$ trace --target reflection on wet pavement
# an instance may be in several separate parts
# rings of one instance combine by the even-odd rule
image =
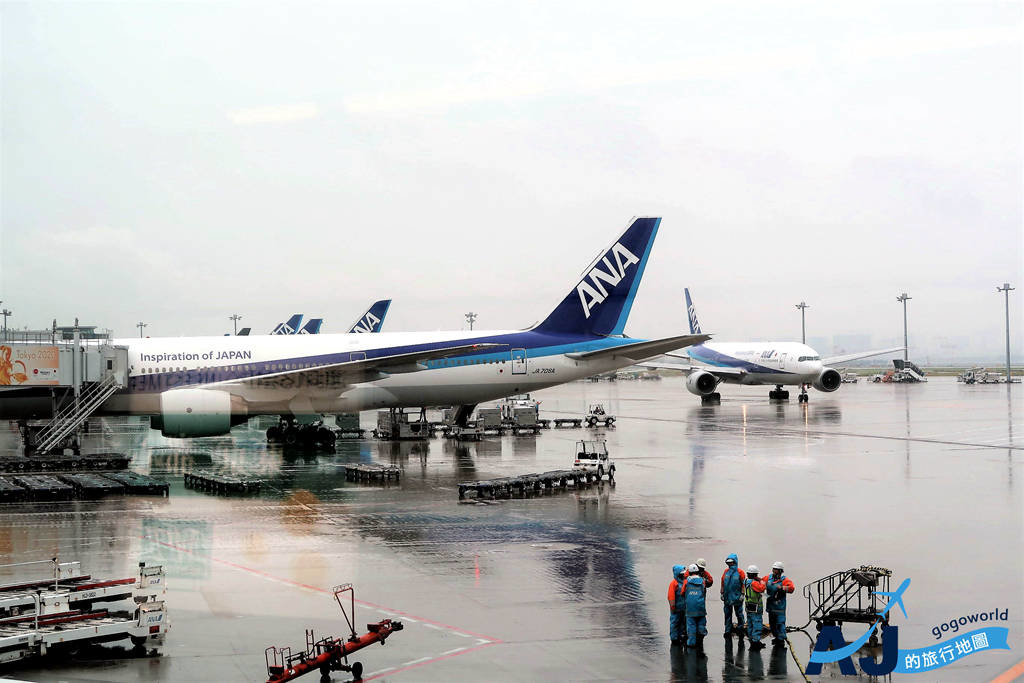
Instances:
[[[836,394],[812,394],[811,404],[769,403],[761,389],[729,387],[720,406],[701,406],[678,380],[657,382],[580,383],[541,392],[542,411],[550,416],[580,413],[589,402],[602,402],[621,418],[615,430],[549,430],[537,436],[490,438],[478,443],[342,441],[333,454],[310,456],[267,445],[260,430],[240,428],[229,437],[175,441],[115,420],[91,437],[99,448],[131,452],[135,469],[170,481],[171,498],[130,497],[64,504],[13,504],[0,507],[0,550],[6,563],[51,557],[80,560],[93,574],[120,574],[140,560],[167,566],[172,629],[161,657],[137,660],[107,649],[16,670],[25,680],[266,680],[262,649],[270,645],[301,646],[306,627],[326,636],[345,631],[328,590],[337,583],[353,582],[363,624],[399,614],[407,629],[361,657],[367,672],[382,679],[407,680],[803,680],[786,650],[752,651],[738,639],[723,639],[718,591],[709,592],[707,658],[668,646],[666,592],[672,565],[705,557],[717,579],[727,553],[739,553],[741,566],[784,560],[799,590],[789,599],[789,625],[808,620],[801,585],[839,569],[870,563],[891,567],[898,578],[913,577],[907,620],[899,619],[901,647],[922,647],[933,640],[930,627],[966,612],[1002,606],[1010,609],[1011,651],[979,654],[964,668],[939,669],[931,680],[980,680],[995,676],[1019,660],[1024,595],[1018,572],[1022,546],[1020,467],[1021,402],[1007,399],[1007,387],[965,386],[937,378],[925,386],[847,384]],[[586,490],[546,493],[523,499],[458,503],[457,483],[568,467],[575,440],[586,434],[605,437],[619,468],[616,480]],[[260,496],[219,497],[184,489],[181,475],[193,467],[229,468],[265,479]],[[400,484],[345,482],[341,465],[374,460],[402,468]],[[791,634],[797,657],[806,664],[811,639]],[[971,582],[954,584],[954,571],[969,557]],[[13,450],[16,434],[3,433],[0,448]]]

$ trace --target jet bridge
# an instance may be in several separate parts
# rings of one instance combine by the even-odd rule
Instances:
[[[77,432],[88,418],[111,396],[126,384],[128,372],[128,347],[111,345],[108,340],[82,339],[76,334],[72,341],[0,343],[0,418],[18,419],[26,449],[40,453],[67,448],[78,451]]]

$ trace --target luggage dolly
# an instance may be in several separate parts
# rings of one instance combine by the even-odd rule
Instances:
[[[383,645],[392,632],[403,630],[403,623],[387,619],[366,625],[368,632],[361,636],[357,635],[355,628],[354,592],[351,583],[334,586],[332,591],[346,621],[351,635],[346,639],[328,636],[317,640],[312,629],[306,629],[306,649],[293,655],[290,647],[269,647],[264,650],[268,676],[267,683],[276,683],[293,680],[319,669],[321,683],[330,683],[330,671],[349,671],[355,680],[361,680],[363,667],[360,662],[349,663],[347,656],[378,641]],[[344,607],[342,596],[347,593],[351,604],[348,610]]]

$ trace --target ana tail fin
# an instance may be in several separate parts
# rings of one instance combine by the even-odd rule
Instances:
[[[283,335],[295,334],[299,330],[303,316],[303,314],[293,314],[288,320],[277,325],[272,332],[272,334]]]
[[[324,319],[320,318],[311,318],[298,332],[298,334],[318,334]]]
[[[684,288],[685,300],[689,323],[689,326],[691,334],[702,334],[701,328],[688,288]]]
[[[533,330],[543,332],[563,334],[622,335],[661,220],[657,217],[641,217],[633,220],[623,233],[586,268],[583,275],[562,302]]]
[[[353,325],[348,333],[369,333],[380,332],[391,303],[391,299],[375,301],[360,318]]]

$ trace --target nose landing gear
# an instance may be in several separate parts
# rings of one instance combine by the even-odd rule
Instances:
[[[801,384],[801,391],[798,397],[798,403],[808,403],[809,397],[807,391],[807,384]]]

